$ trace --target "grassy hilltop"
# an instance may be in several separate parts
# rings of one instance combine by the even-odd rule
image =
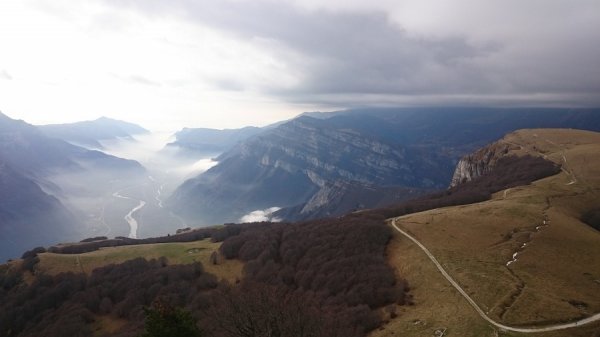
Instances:
[[[510,154],[541,156],[562,166],[562,173],[537,181],[530,185],[513,188],[496,193],[491,200],[474,204],[442,208],[403,216],[396,223],[409,232],[427,247],[447,270],[492,319],[511,326],[536,326],[575,320],[600,311],[600,232],[579,220],[584,213],[599,206],[600,196],[600,134],[586,131],[555,129],[519,130],[506,136],[497,143],[510,145]],[[370,336],[427,336],[445,329],[448,336],[519,336],[524,334],[497,331],[477,315],[473,309],[447,281],[418,247],[397,232],[388,247],[389,261],[401,275],[409,280],[416,305],[404,308],[384,329],[373,332]],[[537,336],[593,336],[600,328],[600,324],[594,323],[581,328],[547,333],[530,334]]]
[[[484,177],[477,182],[388,208],[356,212],[341,218],[289,224],[261,224],[221,226],[181,235],[200,235],[189,242],[175,242],[176,235],[165,241],[130,242],[123,246],[109,247],[116,240],[60,245],[54,251],[37,254],[38,261],[30,269],[23,267],[31,258],[0,266],[6,296],[28,285],[44,294],[44,282],[59,288],[64,281],[82,282],[80,295],[65,292],[64,305],[54,309],[58,326],[64,319],[82,317],[88,321],[68,324],[85,327],[96,336],[114,335],[133,337],[141,327],[139,302],[148,305],[155,294],[181,294],[179,305],[196,310],[214,305],[206,301],[208,294],[232,295],[231,299],[250,306],[262,293],[243,295],[249,286],[266,285],[282,295],[293,293],[298,297],[286,298],[305,310],[305,319],[319,329],[325,326],[342,333],[350,325],[334,326],[334,322],[352,322],[354,316],[363,319],[353,334],[360,336],[371,328],[370,337],[406,336],[525,336],[499,330],[484,320],[440,273],[422,250],[405,237],[387,227],[383,221],[384,215],[412,213],[395,218],[396,224],[424,244],[448,272],[491,319],[509,326],[535,327],[573,321],[600,312],[600,232],[579,220],[600,204],[600,133],[560,129],[517,130],[492,145],[488,149],[502,149],[502,155],[513,159],[498,164],[505,177],[526,179],[527,174],[513,174],[515,167],[522,171],[539,164],[531,157],[540,157],[555,163],[553,175],[530,184],[497,191],[507,181],[494,181],[495,175]],[[118,272],[133,277],[142,272],[161,281],[146,289],[128,289],[137,286],[124,284],[120,287],[136,294],[135,300],[128,296],[98,295],[114,282],[95,284],[93,280],[110,279]],[[600,323],[596,322],[579,328],[532,335],[544,337],[597,337]],[[23,329],[53,329],[52,319],[41,311],[34,319],[22,325]],[[113,297],[114,306],[104,309],[92,303],[78,303],[77,296],[88,299]],[[271,298],[257,307],[269,314],[276,302]],[[235,291],[230,293],[215,281],[226,279]],[[192,299],[183,295],[191,285],[198,288]],[[218,317],[229,317],[217,300]],[[137,258],[158,259],[148,263],[130,261]],[[476,203],[447,207],[438,206],[468,202]],[[196,262],[202,263],[203,269],[189,267]],[[27,304],[22,304],[19,313],[27,313]],[[129,274],[127,267],[140,269]],[[285,305],[271,313],[285,311]],[[250,318],[257,314],[249,310]],[[206,319],[200,324],[210,325]]]

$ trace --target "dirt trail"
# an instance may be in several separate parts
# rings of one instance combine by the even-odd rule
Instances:
[[[392,218],[391,223],[392,227],[401,234],[409,239],[419,247],[424,252],[450,284],[461,294],[482,318],[497,328],[507,331],[526,333],[535,333],[557,331],[582,326],[593,322],[600,321],[600,312],[594,315],[584,319],[569,323],[551,325],[543,327],[517,327],[505,325],[491,319],[448,273],[426,247],[419,241],[405,231],[399,228],[396,223],[397,218]]]

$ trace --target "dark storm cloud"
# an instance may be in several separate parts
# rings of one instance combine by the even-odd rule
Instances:
[[[378,100],[418,95],[424,100],[442,100],[446,97],[481,99],[490,95],[512,99],[529,95],[532,100],[567,103],[571,100],[580,100],[581,94],[587,94],[592,102],[600,91],[600,44],[597,39],[598,24],[588,18],[580,18],[580,14],[567,12],[560,6],[547,6],[535,1],[510,10],[531,13],[531,19],[521,19],[511,22],[511,11],[506,12],[506,28],[507,32],[523,29],[523,39],[517,33],[507,38],[498,38],[492,33],[483,39],[471,39],[466,33],[444,34],[420,34],[406,30],[383,11],[315,10],[302,9],[283,2],[257,1],[138,1],[114,2],[115,6],[126,4],[151,15],[160,16],[177,14],[199,24],[212,27],[265,48],[288,65],[299,80],[295,85],[284,87],[267,86],[260,88],[265,92],[296,102],[320,102],[343,105],[350,99],[362,101],[367,104]],[[551,19],[563,13],[573,30],[553,29]],[[464,6],[465,20],[477,15]],[[484,22],[472,28],[484,31],[488,28]],[[553,11],[551,17],[545,19],[548,10]],[[580,22],[586,23],[586,27],[579,27]],[[558,21],[554,26],[563,27]]]

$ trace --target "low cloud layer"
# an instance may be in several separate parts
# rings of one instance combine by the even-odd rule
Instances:
[[[309,1],[200,1],[178,0],[168,2],[129,0],[128,5],[138,11],[157,16],[174,13],[196,24],[208,26],[231,34],[233,38],[250,42],[258,47],[267,49],[277,61],[281,62],[292,79],[286,86],[276,82],[262,83],[260,89],[269,94],[296,103],[319,103],[345,106],[388,102],[392,104],[456,104],[513,102],[518,105],[524,102],[555,104],[596,104],[600,88],[600,44],[594,42],[600,41],[600,4],[593,1],[572,2],[568,1],[493,1],[480,4],[465,0],[452,2],[452,6],[429,3],[418,8],[413,1],[401,1],[395,6],[385,1],[373,6],[359,6],[335,0],[324,7]],[[437,25],[419,24],[418,16],[423,21],[440,21]],[[414,12],[413,18],[401,10]]]
[[[272,207],[267,209],[261,210],[257,210],[249,213],[240,218],[240,223],[260,222],[265,221],[278,222],[282,220],[273,216],[273,214],[282,208],[276,207]]]
[[[0,70],[0,79],[8,80],[12,80],[13,79],[11,75],[5,70]]]
[[[265,125],[305,111],[326,110],[375,105],[495,105],[600,106],[600,3],[595,0],[495,0],[487,1],[381,0],[375,1],[343,0],[221,0],[97,0],[88,2],[4,0],[0,4],[0,20],[11,34],[0,34],[0,43],[5,47],[0,57],[0,79],[14,79],[0,81],[0,108],[23,119],[38,123],[92,119],[108,112],[111,117],[133,121],[152,128],[172,129],[197,126],[227,128],[249,125]]]

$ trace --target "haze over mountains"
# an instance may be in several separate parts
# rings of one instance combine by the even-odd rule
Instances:
[[[212,161],[199,155],[187,153],[181,156],[178,149],[165,147],[168,141],[163,134],[154,135],[137,125],[104,117],[95,120],[66,124],[35,126],[0,114],[0,164],[1,169],[0,191],[0,260],[20,256],[24,249],[61,242],[77,241],[87,237],[103,235],[134,237],[165,235],[187,226],[179,217],[164,207],[163,201],[185,178],[198,173],[213,165]]]
[[[1,230],[0,256],[4,258],[22,253],[24,245],[31,246],[48,244],[53,242],[78,239],[86,232],[83,209],[77,207],[69,208],[64,205],[75,201],[72,197],[98,195],[100,186],[104,186],[112,179],[142,174],[145,170],[138,162],[111,156],[99,151],[94,151],[76,146],[59,139],[48,137],[37,128],[22,121],[14,120],[0,113],[0,138],[1,196],[2,200],[0,204]]]
[[[176,140],[166,146],[177,147],[190,151],[194,151],[200,154],[219,154],[229,149],[233,146],[242,141],[261,132],[263,129],[256,127],[247,127],[239,129],[230,129],[220,130],[204,128],[185,128],[174,134]]]
[[[420,192],[448,187],[457,161],[463,155],[515,129],[543,127],[562,127],[600,130],[600,111],[592,109],[530,109],[433,108],[391,109],[364,109],[333,113],[329,119],[327,115],[315,114],[318,118],[302,116],[263,132],[240,143],[217,158],[218,164],[204,173],[184,183],[169,200],[169,205],[191,223],[204,224],[239,221],[242,216],[252,211],[276,207],[284,209],[273,215],[277,218],[294,220],[328,216],[338,216],[357,209],[381,206],[411,197]]]
[[[308,113],[268,127],[223,130],[186,128],[169,137],[154,135],[134,124],[103,118],[94,121],[37,127],[1,115],[0,155],[4,201],[2,211],[3,257],[14,256],[24,249],[34,246],[98,235],[142,237],[168,234],[182,227],[255,220],[301,220],[342,215],[355,210],[384,206],[420,195],[429,191],[443,189],[449,185],[458,159],[463,155],[516,129],[540,127],[568,127],[600,131],[600,115],[599,110],[587,109],[381,108],[372,108],[325,113]],[[67,142],[81,144],[104,151],[89,150]]]
[[[597,295],[600,272],[597,223],[582,216],[590,211],[598,212],[600,133],[565,129],[532,129],[516,131],[463,157],[455,172],[456,187],[386,207],[351,213],[341,217],[291,223],[232,224],[184,231],[174,235],[138,240],[127,238],[92,238],[79,243],[59,245],[28,251],[19,259],[0,266],[0,336],[61,336],[66,331],[87,335],[135,337],[144,330],[144,312],[158,313],[161,326],[178,326],[180,319],[168,319],[173,311],[186,316],[187,327],[196,325],[213,336],[240,337],[244,334],[228,334],[250,325],[261,331],[291,331],[285,336],[296,336],[298,331],[311,331],[300,336],[374,337],[439,335],[450,330],[461,336],[477,337],[489,335],[507,336],[526,331],[545,337],[569,336],[582,337],[595,336],[600,320],[600,299]],[[146,313],[145,329],[153,329],[154,318]]]
[[[49,137],[62,139],[66,141],[87,147],[102,149],[103,147],[99,141],[119,138],[129,138],[133,135],[147,134],[149,131],[137,125],[104,117],[91,121],[85,121],[67,124],[54,124],[37,126],[41,131]]]
[[[82,1],[0,0],[0,111],[0,148],[0,337],[414,337],[600,337],[600,0],[464,0],[442,1],[404,0],[172,0]]]

